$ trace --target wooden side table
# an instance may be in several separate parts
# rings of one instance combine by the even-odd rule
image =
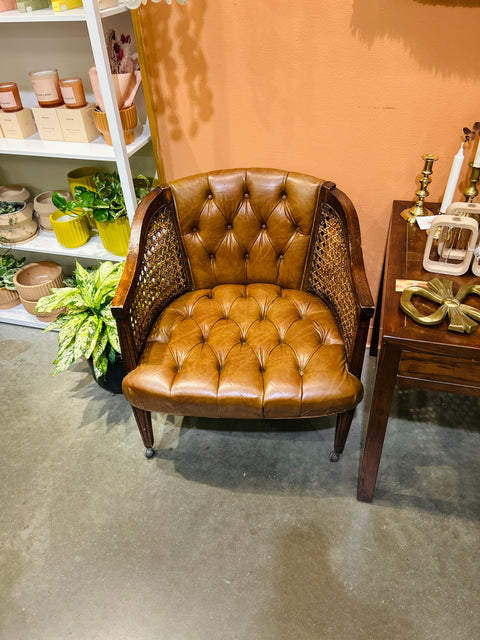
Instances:
[[[446,278],[454,281],[454,293],[461,285],[480,282],[470,271],[460,278],[426,272],[422,266],[426,235],[416,224],[408,224],[400,215],[401,211],[413,204],[406,201],[394,201],[382,277],[383,291],[377,303],[371,354],[375,356],[379,332],[381,336],[380,353],[361,467],[358,480],[357,497],[359,501],[372,502],[394,388],[397,384],[406,386],[480,397],[480,328],[470,334],[460,334],[447,330],[447,319],[437,326],[424,326],[410,319],[399,307],[400,293],[395,291],[397,279],[430,280],[435,277]],[[418,297],[415,303],[426,315],[436,308],[434,304]],[[473,295],[464,300],[465,304],[480,308],[480,298]],[[437,213],[439,206],[428,203],[428,208]],[[382,319],[383,330],[379,330]]]

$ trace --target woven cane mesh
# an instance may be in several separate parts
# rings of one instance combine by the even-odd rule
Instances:
[[[314,241],[314,249],[308,283],[308,289],[329,303],[336,315],[341,327],[347,358],[350,359],[359,317],[360,310],[355,297],[346,238],[342,222],[336,212],[330,205],[323,203],[320,213],[320,220],[316,237]]]
[[[130,319],[136,348],[139,352],[145,341],[153,323],[163,308],[188,289],[188,279],[184,263],[182,251],[174,222],[174,214],[170,205],[164,205],[152,219],[149,226],[142,259],[141,267],[133,300],[130,309]]]

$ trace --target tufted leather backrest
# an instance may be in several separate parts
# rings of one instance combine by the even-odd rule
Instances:
[[[235,169],[206,173],[170,182],[184,242],[194,281],[195,288],[209,288],[222,284],[248,284],[258,282],[276,284],[285,288],[301,289],[320,192],[323,181],[311,176],[272,169]]]

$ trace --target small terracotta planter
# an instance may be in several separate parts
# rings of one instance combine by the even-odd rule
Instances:
[[[83,245],[90,239],[90,226],[87,215],[85,212],[77,216],[73,217],[67,215],[61,211],[57,210],[49,217],[58,243],[68,248],[75,248]]]
[[[133,105],[126,109],[120,109],[120,116],[124,135],[125,143],[129,144],[133,142],[135,138],[135,129],[137,125],[137,113],[135,105]],[[112,146],[112,141],[107,120],[106,113],[97,108],[93,110],[94,122],[96,127],[103,135],[107,144]]]
[[[14,276],[13,280],[16,289],[23,301],[37,302],[42,297],[50,294],[52,288],[60,288],[64,286],[64,276],[62,268],[59,264],[52,261],[43,261],[30,263],[20,269]]]
[[[58,210],[52,201],[52,198],[54,191],[47,191],[37,195],[34,199],[34,209],[39,219],[39,223],[41,228],[46,231],[53,232],[53,228],[50,219],[50,215]],[[72,197],[69,191],[64,191],[60,190],[57,192],[69,202],[72,198]]]
[[[0,12],[15,10],[17,7],[17,1],[15,0],[0,0]]]
[[[26,188],[19,184],[12,184],[8,185],[0,186],[0,200],[4,201],[15,202],[27,202],[30,197],[30,193]]]
[[[51,322],[57,318],[64,310],[65,312],[65,307],[55,310],[50,313],[36,313],[35,308],[39,300],[32,301],[23,299],[22,297],[19,297],[19,303],[20,301],[27,312],[33,315],[43,322]]]
[[[30,240],[38,234],[38,223],[33,217],[33,203],[24,203],[24,207],[17,212],[0,214],[0,243],[11,245],[21,244]]]
[[[20,298],[17,291],[8,289],[4,287],[0,287],[0,309],[7,309],[12,308],[20,304]]]

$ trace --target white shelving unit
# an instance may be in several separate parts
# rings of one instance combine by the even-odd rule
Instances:
[[[37,133],[24,140],[0,138],[0,155],[46,158],[89,160],[114,163],[119,174],[129,218],[132,219],[136,206],[136,201],[129,159],[149,142],[151,138],[148,120],[137,127],[135,140],[129,145],[125,144],[107,53],[102,22],[105,18],[130,11],[122,4],[102,10],[99,10],[96,0],[83,0],[83,7],[62,12],[55,12],[50,8],[27,13],[12,11],[0,13],[0,37],[9,24],[24,25],[31,30],[37,22],[42,30],[42,23],[49,23],[61,29],[63,23],[81,23],[86,24],[91,51],[98,75],[112,139],[112,145],[107,145],[102,136],[89,143],[79,143],[42,141]],[[0,245],[10,250],[97,260],[119,260],[118,256],[111,254],[104,249],[98,236],[94,236],[84,245],[75,249],[67,249],[57,243],[54,234],[40,230],[39,234],[29,242],[14,246]],[[21,305],[12,309],[0,311],[0,321],[29,326],[42,327],[47,326],[26,312]],[[18,43],[24,57],[28,60],[28,40]],[[35,52],[31,51],[31,65],[35,68]],[[49,43],[54,50],[55,44],[54,38]],[[25,68],[25,75],[30,70]]]

